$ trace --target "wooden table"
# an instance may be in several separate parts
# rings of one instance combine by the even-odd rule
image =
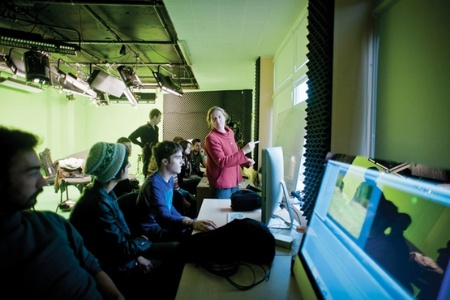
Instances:
[[[240,290],[228,283],[226,279],[212,274],[192,263],[186,264],[183,271],[176,298],[177,300],[216,299],[231,299],[235,300],[244,299],[300,299],[300,292],[295,277],[290,273],[291,256],[289,251],[285,249],[277,247],[276,255],[273,263],[269,280],[262,283],[249,290]],[[203,200],[202,206],[198,216],[201,219],[211,219],[219,226],[226,224],[227,218],[227,213],[232,212],[229,199],[207,199]],[[244,285],[248,283],[249,278],[253,279],[253,275],[248,272],[245,268],[240,268],[237,274],[233,275],[233,280],[240,282]],[[256,210],[251,212],[244,212],[244,216],[258,220],[260,220],[261,214],[261,210]]]

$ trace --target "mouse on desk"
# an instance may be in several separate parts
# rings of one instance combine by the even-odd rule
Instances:
[[[209,226],[206,226],[209,232],[210,231],[214,230],[217,228],[211,225],[207,225]]]

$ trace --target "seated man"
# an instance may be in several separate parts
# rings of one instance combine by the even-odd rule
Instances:
[[[86,163],[85,173],[94,176],[94,181],[85,188],[70,215],[70,222],[76,227],[83,237],[87,248],[95,254],[103,267],[123,291],[128,299],[134,296],[139,299],[145,295],[152,296],[158,299],[170,299],[175,296],[183,265],[179,252],[179,243],[153,243],[144,236],[133,237],[125,218],[117,202],[117,198],[113,190],[118,182],[127,178],[129,165],[127,147],[122,144],[99,142],[91,147]]]
[[[137,202],[139,217],[139,221],[143,233],[152,241],[166,241],[183,240],[183,238],[190,235],[193,229],[204,231],[216,228],[216,224],[212,221],[208,220],[196,220],[186,216],[181,215],[173,205],[174,185],[174,175],[180,173],[183,162],[182,151],[182,147],[177,143],[170,141],[163,141],[155,146],[153,154],[158,168],[158,171],[147,177],[140,191]]]
[[[201,144],[201,140],[197,138],[196,138],[192,140],[190,157],[193,164],[194,171],[197,175],[202,176],[205,174],[201,171],[201,168],[206,168],[207,158],[205,150],[203,149]]]
[[[102,269],[97,259],[85,248],[82,237],[67,220],[55,213],[47,211],[35,211],[30,209],[36,204],[36,197],[47,183],[40,172],[41,163],[34,149],[38,143],[38,138],[30,133],[14,129],[10,129],[0,126],[0,143],[3,149],[0,180],[0,234],[0,280],[3,294],[19,299],[125,299],[111,279]]]

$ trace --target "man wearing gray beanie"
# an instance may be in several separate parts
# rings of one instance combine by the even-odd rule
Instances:
[[[128,299],[142,295],[154,296],[158,299],[171,299],[175,296],[183,266],[179,252],[179,246],[178,242],[158,243],[153,243],[144,236],[132,236],[123,214],[118,205],[116,196],[113,190],[118,182],[127,178],[130,165],[128,161],[128,150],[124,144],[99,142],[91,146],[85,165],[85,173],[93,176],[94,180],[85,189],[71,212],[70,221],[84,238],[86,246],[98,259],[101,265],[114,281]]]

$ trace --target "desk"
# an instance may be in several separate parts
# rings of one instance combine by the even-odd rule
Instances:
[[[200,212],[200,209],[202,205],[203,200],[206,198],[210,198],[211,196],[208,180],[206,177],[202,177],[201,181],[198,184],[196,189],[197,195],[196,193],[197,205],[197,212]],[[252,182],[248,179],[244,179],[244,181],[239,185],[241,189],[242,189],[246,188],[248,184],[252,184]]]
[[[290,272],[291,256],[289,251],[285,249],[277,247],[276,255],[273,263],[269,280],[261,283],[253,288],[245,291],[240,290],[228,283],[226,279],[212,274],[200,267],[196,267],[194,263],[189,263],[185,265],[179,286],[176,298],[177,300],[212,299],[231,299],[235,300],[242,299],[300,299],[300,292],[295,278]],[[201,209],[198,216],[199,219],[211,219],[219,226],[226,224],[227,213],[231,212],[230,204],[230,200],[218,199],[204,199]],[[244,280],[253,276],[248,273],[248,271],[241,267],[237,274],[232,278],[243,284],[248,284]],[[244,212],[245,217],[260,220],[261,212],[259,209],[251,212]]]

